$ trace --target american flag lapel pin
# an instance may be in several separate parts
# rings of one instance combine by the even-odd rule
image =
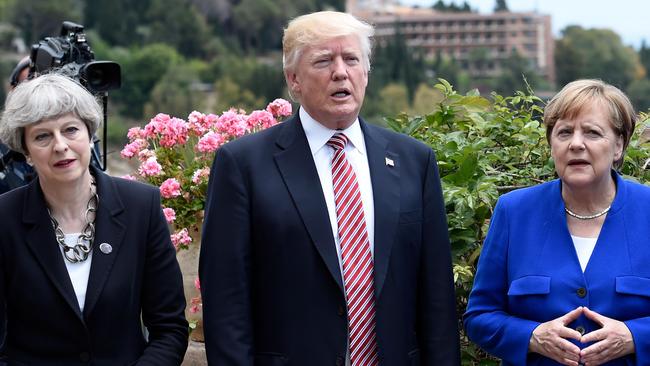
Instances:
[[[388,157],[385,157],[385,160],[386,166],[393,167],[394,167],[394,160]]]

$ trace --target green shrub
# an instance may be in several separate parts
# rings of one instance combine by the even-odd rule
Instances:
[[[453,259],[458,314],[464,313],[481,249],[498,196],[508,191],[533,185],[556,178],[554,167],[542,122],[544,102],[533,94],[531,90],[506,97],[493,93],[490,100],[480,96],[477,91],[471,91],[464,95],[458,94],[447,81],[441,79],[435,87],[442,94],[442,98],[436,98],[432,112],[422,116],[412,116],[401,114],[394,118],[386,118],[390,128],[417,138],[432,147],[437,156],[446,207]],[[639,138],[646,122],[650,121],[647,114],[641,114],[640,122],[630,144],[621,173],[642,182],[650,182],[650,170],[644,170],[648,156],[648,145]],[[498,360],[491,358],[468,340],[461,330],[462,360],[463,365],[498,365]]]

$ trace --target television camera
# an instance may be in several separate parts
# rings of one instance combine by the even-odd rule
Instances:
[[[103,170],[106,169],[107,104],[108,100],[108,91],[120,88],[121,84],[121,70],[119,64],[111,61],[95,61],[95,56],[88,43],[84,31],[84,26],[68,21],[63,21],[60,36],[52,37],[47,37],[32,45],[28,65],[18,63],[12,75],[11,83],[13,87],[18,83],[17,76],[24,67],[29,67],[28,79],[34,78],[40,74],[48,72],[56,72],[76,80],[95,96],[101,98],[103,110],[103,133],[104,137],[100,151],[100,141],[97,136],[93,136],[94,148],[92,152],[92,164]],[[24,184],[33,176],[31,169],[17,153],[1,147],[0,152],[0,194],[3,187],[11,189]]]

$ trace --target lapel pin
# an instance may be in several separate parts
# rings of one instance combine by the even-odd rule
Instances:
[[[109,254],[111,253],[113,248],[112,247],[110,244],[106,243],[101,243],[99,246],[100,251],[105,254]]]
[[[387,157],[386,156],[385,161],[386,165],[390,167],[394,167],[394,160]]]

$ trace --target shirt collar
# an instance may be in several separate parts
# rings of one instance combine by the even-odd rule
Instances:
[[[324,147],[329,140],[335,133],[340,132],[345,134],[352,145],[352,147],[359,151],[362,155],[366,155],[365,143],[359,120],[358,118],[347,128],[343,130],[334,130],[326,127],[322,124],[311,117],[301,106],[299,110],[299,116],[309,144],[312,155],[315,155],[320,149]]]

